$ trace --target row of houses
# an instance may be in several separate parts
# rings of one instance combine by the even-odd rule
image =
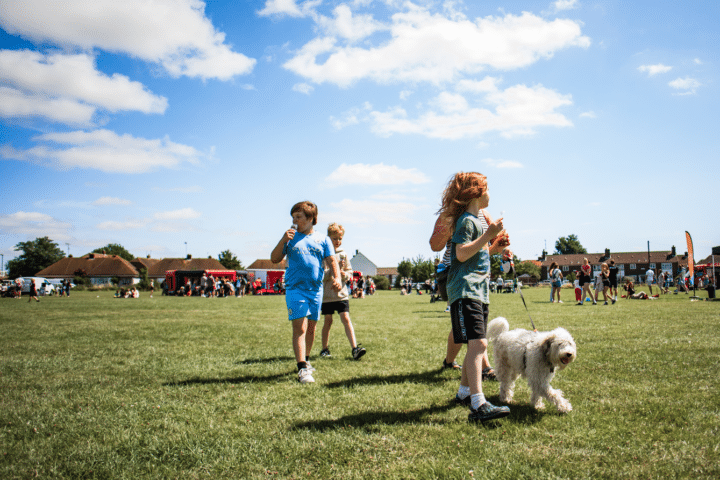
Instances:
[[[109,285],[115,279],[119,280],[120,285],[131,285],[139,282],[141,277],[141,270],[146,269],[149,280],[160,281],[165,280],[165,272],[172,270],[225,270],[224,266],[215,258],[192,258],[191,254],[184,258],[176,258],[154,259],[149,257],[139,258],[129,261],[117,255],[91,253],[81,257],[66,257],[52,265],[36,273],[36,276],[51,279],[71,279],[80,272],[95,286]],[[397,274],[397,268],[379,268],[363,254],[357,251],[350,261],[354,269],[360,271],[365,275],[385,275],[392,282]],[[246,270],[265,281],[264,272],[285,270],[288,262],[284,259],[281,263],[274,263],[268,259],[257,259]]]
[[[67,257],[38,272],[36,276],[52,279],[72,278],[81,271],[93,285],[107,285],[116,277],[122,285],[130,285],[140,281],[141,270],[146,269],[150,280],[163,281],[168,270],[223,270],[226,268],[215,258],[192,258],[191,254],[184,258],[155,259],[148,257],[128,261],[116,255],[91,253],[81,257]],[[661,270],[675,276],[688,267],[688,252],[678,255],[674,246],[669,251],[627,252],[611,253],[608,248],[602,253],[559,255],[548,255],[545,251],[539,259],[533,262],[541,268],[541,279],[549,279],[549,266],[555,261],[566,277],[571,273],[577,271],[587,258],[595,271],[599,270],[602,263],[613,259],[618,267],[620,278],[629,277],[636,281],[644,281],[647,269],[653,269],[657,275]],[[373,262],[357,250],[351,260],[353,269],[371,276],[381,275],[387,277],[391,286],[398,274],[396,267],[379,268]],[[258,259],[246,268],[250,272],[260,272],[284,270],[288,267],[286,260],[276,264],[267,259]],[[712,267],[714,258],[711,256],[695,263],[703,267]],[[720,262],[720,247],[713,247],[713,255],[717,255]],[[720,278],[720,263],[717,263],[715,275]],[[708,268],[708,274],[712,275],[712,271]]]
[[[566,255],[561,254],[549,255],[544,251],[542,256],[535,263],[541,267],[541,279],[549,279],[549,268],[552,263],[556,263],[566,278],[571,273],[579,270],[586,257],[593,268],[593,273],[599,271],[602,263],[614,260],[615,264],[619,269],[619,278],[631,277],[634,282],[644,282],[647,270],[652,269],[655,273],[655,279],[660,272],[669,273],[674,278],[688,268],[689,262],[688,252],[678,256],[675,245],[669,251],[633,252],[625,252],[611,253],[607,247],[603,253],[570,254]],[[708,275],[712,276],[713,255],[694,264],[705,270],[709,266]],[[720,247],[713,247],[713,254],[720,253]],[[720,263],[715,274],[720,278]]]
[[[88,278],[93,285],[98,286],[110,284],[114,278],[118,279],[121,285],[131,285],[139,282],[141,277],[141,270],[146,268],[149,280],[164,281],[166,271],[173,270],[225,270],[224,266],[217,260],[212,258],[192,258],[191,254],[184,258],[168,258],[164,259],[140,258],[129,261],[117,255],[91,253],[81,257],[66,257],[52,265],[36,273],[36,276],[51,279],[71,279],[79,273]]]

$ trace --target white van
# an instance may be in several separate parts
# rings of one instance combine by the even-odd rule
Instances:
[[[30,290],[30,285],[32,281],[35,285],[39,295],[45,295],[52,294],[55,288],[55,286],[47,279],[43,277],[22,277],[23,283],[22,294],[29,294]]]

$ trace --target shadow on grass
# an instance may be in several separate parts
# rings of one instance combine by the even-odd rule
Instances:
[[[174,387],[192,385],[215,384],[240,384],[247,383],[270,382],[275,382],[279,380],[288,378],[288,376],[293,374],[293,372],[286,372],[273,375],[264,376],[250,375],[237,377],[221,378],[196,378],[180,381],[163,383],[163,386],[167,386]]]
[[[343,388],[365,385],[399,384],[404,383],[437,383],[451,381],[457,381],[457,378],[443,375],[444,369],[436,369],[424,372],[415,372],[403,374],[386,375],[386,376],[377,375],[364,377],[359,377],[347,379],[340,382],[334,382],[326,384],[325,387],[330,388],[344,387]]]
[[[263,358],[254,358],[246,359],[241,361],[235,362],[235,364],[242,365],[247,365],[265,363],[283,362],[290,361],[295,361],[294,357],[286,356],[277,356],[279,357]]]
[[[432,414],[445,412],[453,408],[460,408],[453,402],[446,404],[432,406],[415,410],[401,411],[383,411],[367,412],[345,416],[337,419],[318,420],[300,423],[292,427],[295,429],[305,429],[321,431],[335,430],[347,427],[362,428],[377,425],[388,425],[412,423],[422,423],[426,421],[425,417]]]

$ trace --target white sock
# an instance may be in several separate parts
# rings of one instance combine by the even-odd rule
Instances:
[[[470,390],[469,386],[465,386],[461,385],[460,386],[458,390],[458,396],[460,399],[464,399],[468,397],[470,394]]]
[[[473,394],[471,396],[471,405],[474,410],[477,410],[482,404],[486,403],[486,400],[484,395],[481,391],[481,393]]]

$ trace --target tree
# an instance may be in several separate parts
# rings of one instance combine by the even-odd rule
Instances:
[[[110,243],[104,247],[98,248],[92,251],[91,253],[103,254],[112,255],[116,255],[128,261],[133,261],[136,257],[133,255],[121,245],[112,243]]]
[[[218,255],[218,260],[226,269],[231,270],[242,270],[245,268],[242,264],[233,253],[229,250],[225,250]]]
[[[23,251],[23,254],[18,257],[7,262],[8,274],[10,278],[14,278],[24,276],[34,276],[39,271],[55,263],[65,257],[64,252],[59,248],[57,243],[47,237],[37,238],[33,241],[21,242],[16,245],[14,251]]]
[[[526,274],[535,279],[536,281],[540,279],[541,271],[540,267],[535,264],[531,261],[525,261],[519,262],[515,261],[515,271],[518,276]]]
[[[403,258],[403,260],[399,263],[397,268],[398,272],[398,276],[396,278],[395,283],[395,287],[398,288],[400,287],[400,281],[404,278],[411,277],[413,265],[410,261]]]
[[[567,237],[561,237],[556,241],[555,246],[555,254],[584,254],[588,252],[580,243],[576,235],[572,234]]]
[[[428,259],[427,260],[422,257],[423,256],[419,256],[412,260],[412,264],[411,275],[415,283],[424,281],[431,278],[434,273],[434,265],[432,261]]]

